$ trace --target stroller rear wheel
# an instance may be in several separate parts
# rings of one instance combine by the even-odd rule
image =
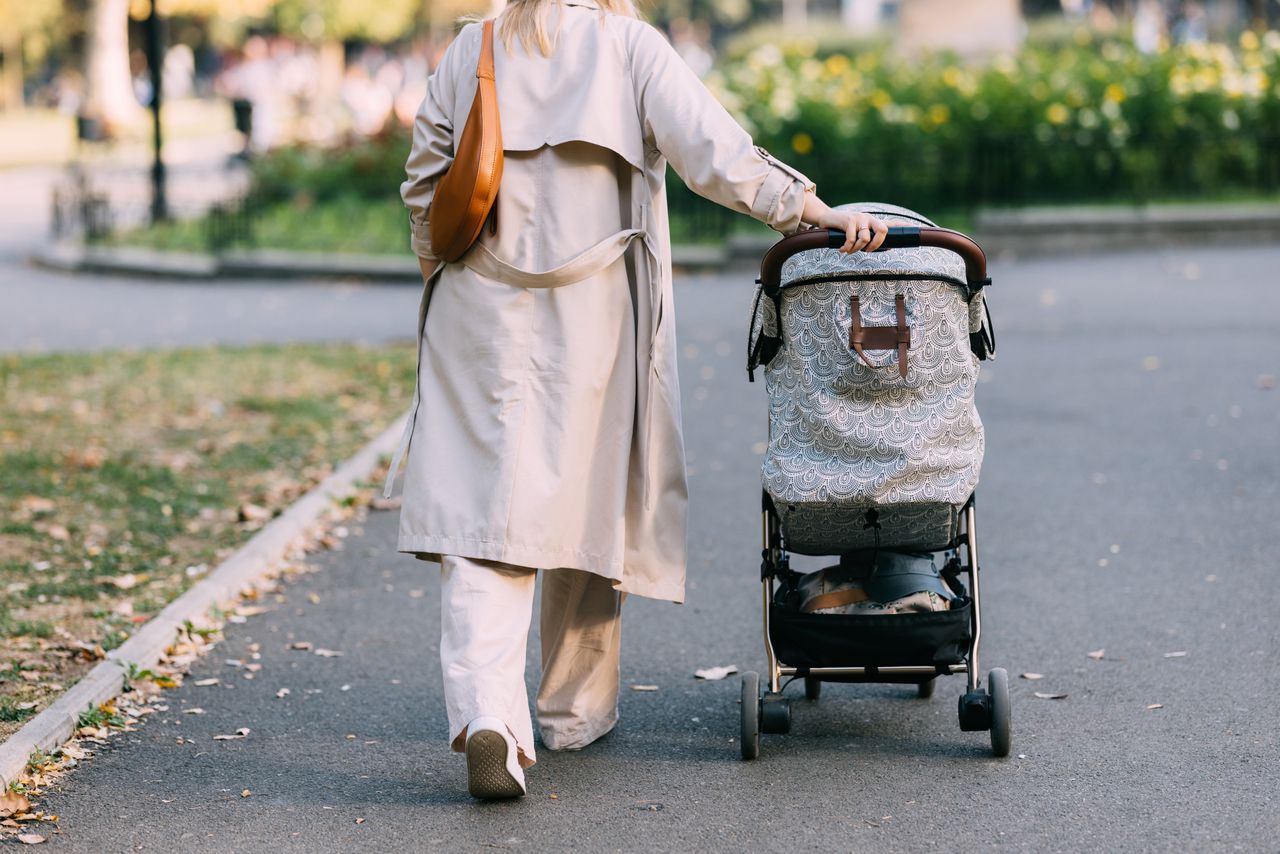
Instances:
[[[804,690],[806,700],[813,701],[819,700],[822,692],[822,682],[815,677],[809,676],[804,677]]]
[[[761,701],[761,728],[763,732],[771,734],[784,734],[790,732],[791,722],[791,716],[790,701],[781,694],[767,693]]]
[[[1003,668],[996,668],[988,673],[988,690],[990,697],[991,722],[990,735],[993,755],[997,757],[1005,757],[1009,755],[1011,746],[1011,719],[1007,671]]]
[[[741,682],[741,708],[740,712],[741,730],[741,755],[744,760],[752,760],[758,757],[760,745],[760,711],[759,678],[758,673],[749,671],[743,674]]]

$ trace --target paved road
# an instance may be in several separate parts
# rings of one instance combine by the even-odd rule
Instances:
[[[410,337],[417,303],[415,289],[338,281],[324,282],[238,281],[199,283],[120,277],[87,277],[36,269],[24,262],[27,252],[48,234],[50,188],[62,177],[59,169],[0,170],[0,353],[99,349],[125,346],[148,347],[195,346],[217,343],[240,344],[268,341],[359,341],[377,343]],[[175,154],[173,189],[179,204],[192,209],[220,192],[222,153],[216,148],[211,152],[203,150]],[[121,191],[146,185],[124,167],[115,168],[132,182],[115,181]],[[144,199],[126,197],[123,203],[132,210],[145,203]]]
[[[985,571],[986,665],[1045,674],[1037,683],[1014,678],[1014,757],[990,759],[985,734],[959,733],[954,713],[963,678],[944,679],[931,702],[893,686],[828,686],[819,704],[796,701],[792,735],[765,737],[760,761],[737,759],[737,683],[695,681],[693,669],[718,663],[760,668],[756,444],[763,438],[763,386],[746,384],[742,363],[748,283],[713,279],[679,286],[681,362],[692,493],[689,596],[683,607],[632,599],[627,606],[623,682],[659,685],[657,693],[623,692],[621,728],[580,754],[541,753],[523,802],[477,806],[466,796],[463,765],[446,748],[436,645],[439,623],[436,567],[394,552],[395,513],[375,513],[342,552],[321,556],[322,570],[290,586],[287,605],[235,627],[194,675],[222,677],[222,686],[171,691],[170,712],[117,739],[44,801],[63,826],[49,847],[71,851],[628,850],[1269,850],[1280,832],[1272,802],[1280,763],[1274,535],[1280,498],[1280,388],[1265,387],[1280,371],[1280,249],[1137,254],[998,265],[993,303],[1000,334],[1000,358],[986,369],[979,404],[989,434],[979,516]],[[251,682],[222,661],[243,656],[260,642],[263,668]],[[345,652],[340,659],[285,648],[294,639]],[[244,741],[211,741],[240,727],[253,730]],[[1067,693],[1066,700],[1036,699],[1033,690]]]

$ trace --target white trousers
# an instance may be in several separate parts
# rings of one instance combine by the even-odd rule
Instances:
[[[454,751],[464,751],[467,723],[481,715],[494,716],[506,723],[519,747],[521,766],[528,768],[536,759],[524,670],[537,570],[491,561],[442,554],[442,633],[440,649],[450,743]],[[536,702],[538,723],[544,745],[553,750],[582,748],[613,728],[618,719],[620,614],[624,594],[615,590],[608,579],[582,570],[559,568],[544,572],[540,620],[542,676]]]

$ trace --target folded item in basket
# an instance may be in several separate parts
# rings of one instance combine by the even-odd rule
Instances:
[[[797,589],[800,612],[826,614],[877,613],[892,614],[948,610],[954,595],[948,588],[934,563],[932,554],[871,550],[841,555],[840,563],[802,576]]]

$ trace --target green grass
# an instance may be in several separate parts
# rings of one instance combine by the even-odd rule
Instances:
[[[0,678],[0,701],[16,715],[16,702],[47,701],[88,667],[74,643],[111,650],[125,641],[137,625],[185,590],[192,581],[188,566],[212,566],[251,535],[262,522],[243,522],[241,509],[249,504],[277,514],[373,437],[408,406],[415,364],[411,345],[373,348],[344,345],[264,345],[260,346],[0,357],[0,644],[0,663],[21,662],[29,675]],[[4,736],[13,720],[0,719],[0,739]]]

